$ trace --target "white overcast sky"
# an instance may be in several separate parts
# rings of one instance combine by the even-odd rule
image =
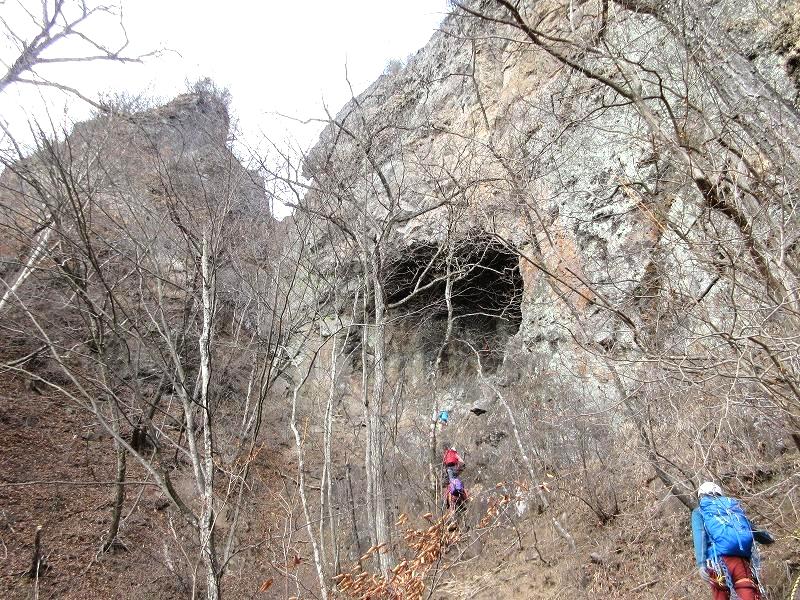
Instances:
[[[323,116],[323,99],[335,113],[350,96],[345,80],[345,65],[357,93],[381,74],[390,59],[403,59],[423,46],[443,19],[447,8],[446,0],[260,0],[125,0],[120,4],[132,54],[160,48],[173,49],[140,65],[95,64],[53,67],[46,75],[78,89],[91,98],[108,91],[146,92],[166,100],[185,90],[186,82],[209,76],[232,93],[234,111],[245,142],[258,145],[262,131],[278,141],[289,135],[305,146],[312,143],[319,125],[303,126],[276,116],[277,112],[303,118]],[[41,118],[48,113],[55,121],[81,121],[90,111],[83,103],[56,93],[16,84],[0,95],[0,116],[18,136],[25,136],[27,117]],[[27,22],[18,10],[20,4],[39,10],[40,0],[8,0],[0,3],[0,16],[24,31]],[[118,39],[119,31],[114,22],[99,22],[84,31],[107,40]],[[4,64],[14,57],[14,50],[6,44],[0,50]]]

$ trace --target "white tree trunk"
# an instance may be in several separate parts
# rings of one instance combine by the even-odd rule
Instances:
[[[334,559],[334,572],[338,572],[338,546],[335,533],[336,533],[333,515],[332,475],[332,431],[333,427],[332,420],[337,372],[336,368],[337,358],[337,338],[334,333],[331,352],[330,384],[324,419],[323,462],[323,467],[320,491],[320,546],[323,563],[327,563],[324,548],[324,527],[326,516],[326,508],[329,531],[329,537]]]
[[[4,310],[10,298],[15,295],[17,291],[34,270],[39,260],[47,247],[48,243],[53,231],[52,227],[48,225],[43,231],[38,234],[37,239],[31,254],[12,285],[8,287],[0,300],[0,313]]]
[[[312,548],[315,566],[319,582],[322,599],[327,600],[328,597],[323,566],[321,560],[319,548],[312,524],[305,489],[305,477],[304,454],[302,440],[296,423],[297,401],[302,382],[293,389],[292,406],[290,424],[295,440],[298,459],[298,483],[300,497],[306,526],[305,527]]]
[[[362,401],[364,408],[364,418],[367,431],[365,447],[366,498],[365,503],[367,511],[367,529],[372,547],[377,544],[376,538],[374,508],[374,481],[372,463],[372,453],[374,426],[370,404],[369,385],[369,359],[367,350],[369,341],[368,307],[371,287],[370,282],[369,261],[366,249],[362,258],[364,275],[363,318],[361,347],[362,365]]]
[[[214,536],[215,518],[213,496],[214,490],[213,435],[209,402],[209,389],[211,370],[211,342],[213,315],[214,310],[212,292],[214,275],[210,267],[207,233],[203,235],[201,256],[202,284],[203,325],[199,342],[200,360],[200,402],[203,414],[203,450],[204,456],[202,492],[202,504],[200,522],[201,544],[206,570],[207,599],[216,600],[220,599],[219,572],[217,566]],[[186,436],[193,436],[193,432],[189,430]]]
[[[445,298],[447,310],[447,321],[445,335],[436,357],[433,374],[434,382],[438,382],[442,358],[452,338],[454,310],[452,300],[452,267],[453,251],[452,244],[448,241],[449,246],[447,258],[445,288]],[[442,408],[439,404],[438,397],[438,391],[434,384],[433,395],[433,418],[429,435],[429,479],[434,501],[438,503],[440,498],[440,473],[437,449],[436,429],[440,412]]]

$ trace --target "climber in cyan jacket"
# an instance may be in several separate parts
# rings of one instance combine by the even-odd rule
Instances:
[[[764,544],[771,544],[775,540],[767,531],[755,531],[738,500],[724,496],[720,486],[712,482],[705,482],[698,487],[699,506],[693,510],[691,518],[696,564],[700,577],[711,585],[713,600],[729,600],[733,589],[740,600],[756,600],[762,598],[760,591],[758,553],[754,541]]]

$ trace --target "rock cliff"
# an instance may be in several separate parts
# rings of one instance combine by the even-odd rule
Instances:
[[[521,18],[536,29],[533,39],[498,2],[473,2],[449,16],[432,39],[397,72],[384,75],[338,113],[305,163],[306,173],[320,184],[306,202],[321,214],[337,214],[351,226],[349,234],[381,239],[389,305],[412,290],[421,269],[445,245],[464,263],[481,264],[470,252],[493,252],[495,263],[482,265],[480,289],[498,291],[498,299],[466,299],[463,311],[475,313],[476,304],[503,302],[518,317],[503,315],[502,355],[510,361],[525,358],[503,377],[514,379],[514,370],[531,369],[561,378],[561,388],[602,403],[621,396],[618,384],[608,372],[608,357],[633,370],[638,355],[656,355],[693,317],[690,310],[673,320],[663,313],[672,298],[683,304],[704,301],[715,313],[731,290],[720,284],[712,248],[718,239],[703,229],[737,223],[710,203],[697,179],[708,176],[712,186],[729,176],[751,176],[732,164],[786,160],[793,166],[785,190],[795,193],[798,119],[791,42],[795,19],[792,2],[730,2],[699,4],[691,10],[695,31],[677,32],[675,8],[659,2],[545,3],[547,7],[522,2]],[[701,165],[706,174],[698,175],[699,155],[681,159],[683,147],[725,152],[731,141],[736,138],[732,157]],[[398,306],[395,315],[425,306],[442,320],[444,283],[437,284],[438,302],[427,296],[411,308]],[[774,223],[745,215],[754,238],[765,239]],[[481,330],[468,338],[477,343],[490,332]],[[434,271],[440,276],[446,261],[439,258]],[[718,34],[713,41],[701,39],[704,31]],[[432,368],[430,354],[421,370]],[[497,319],[497,305],[488,310]]]
[[[418,469],[436,461],[439,439],[455,440],[474,468],[466,477],[476,487],[518,477],[541,481],[555,472],[602,524],[617,518],[622,491],[635,482],[666,502],[679,530],[681,503],[692,507],[695,482],[709,476],[741,482],[744,472],[726,467],[723,448],[767,461],[800,444],[792,337],[798,285],[798,223],[792,208],[800,180],[800,114],[795,59],[797,4],[738,1],[681,3],[629,0],[586,2],[511,2],[486,1],[458,3],[430,41],[399,70],[385,74],[338,112],[305,162],[305,175],[315,182],[300,211],[320,227],[318,270],[344,282],[328,308],[336,322],[362,329],[348,356],[352,377],[342,389],[350,415],[368,401],[393,428],[394,459]],[[440,409],[450,410],[450,426],[427,428]],[[379,385],[356,376],[366,360]],[[531,494],[530,500],[546,513],[548,502]],[[417,454],[427,444],[429,457]]]

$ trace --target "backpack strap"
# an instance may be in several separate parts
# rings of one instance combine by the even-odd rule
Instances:
[[[703,528],[705,536],[707,547],[706,555],[708,556],[708,549],[712,550],[711,551],[711,559],[712,564],[708,565],[719,573],[721,571],[717,567],[720,561],[713,539],[709,531],[705,521],[705,516],[701,510],[700,514],[702,518]]]

